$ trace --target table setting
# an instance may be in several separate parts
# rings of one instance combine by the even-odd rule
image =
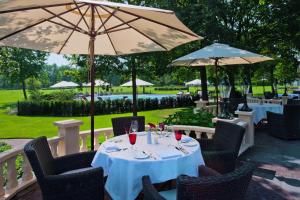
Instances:
[[[281,114],[282,112],[283,114],[283,106],[278,104],[260,103],[248,103],[249,108],[251,108],[254,113],[254,118],[253,120],[255,124],[257,124],[262,120],[267,118],[267,112],[272,112]],[[243,105],[244,104],[239,104],[238,109],[240,109]]]
[[[179,131],[164,130],[164,128],[161,123],[156,130],[151,125],[148,131],[139,132],[131,131],[127,134],[108,139],[100,146],[93,160],[92,165],[94,167],[102,167],[104,170],[104,174],[108,176],[105,186],[107,191],[114,200],[130,200],[135,199],[142,190],[142,185],[141,178],[146,175],[149,175],[153,183],[159,183],[174,179],[176,179],[179,175],[198,176],[198,165],[204,165],[204,162],[199,143],[194,139],[184,135]]]

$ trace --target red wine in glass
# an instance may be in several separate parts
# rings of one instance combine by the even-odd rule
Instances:
[[[161,137],[162,136],[164,136],[163,133],[163,132],[165,128],[165,124],[163,123],[159,123],[159,128]]]
[[[175,138],[178,142],[178,146],[179,144],[180,139],[181,141],[182,135],[181,131],[175,131]]]
[[[136,133],[130,133],[129,135],[129,139],[131,146],[132,144],[132,148],[133,150],[133,145],[135,145],[137,136]]]

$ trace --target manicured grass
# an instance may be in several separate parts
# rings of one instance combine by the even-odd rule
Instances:
[[[12,115],[8,115],[2,110],[0,113],[0,138],[33,138],[38,137],[43,135],[49,137],[57,136],[57,128],[53,124],[54,121],[57,121],[71,119],[78,119],[83,121],[85,123],[81,126],[81,130],[90,130],[90,117],[28,117]],[[150,122],[155,123],[161,122],[167,116],[181,109],[167,109],[165,110],[160,110],[141,112],[138,114],[141,116],[145,116],[146,120],[146,123]],[[131,113],[124,114],[117,114],[97,116],[95,118],[95,128],[102,128],[111,127],[111,118],[115,117],[124,116],[131,116]]]
[[[52,137],[57,135],[57,127],[53,126],[53,122],[72,118],[81,120],[85,123],[81,128],[81,130],[89,130],[90,126],[89,117],[29,117],[19,116],[7,114],[7,111],[9,111],[8,107],[13,107],[17,101],[23,100],[23,94],[21,90],[0,90],[0,138],[32,138],[44,135],[48,137]],[[153,111],[141,112],[138,114],[146,117],[146,122],[152,122],[156,123],[162,121],[166,117],[171,114],[172,114],[180,109],[168,109],[164,110],[159,110]],[[111,118],[121,116],[130,116],[132,113],[125,113],[127,114],[104,115],[100,116],[96,116],[95,121],[95,128],[111,127]],[[155,91],[154,87],[145,88],[147,93],[164,94],[175,94],[180,91]],[[120,93],[127,94],[131,94],[131,88],[126,88],[114,87],[114,92],[118,91]],[[263,93],[263,87],[259,86],[253,87],[254,95],[258,95]],[[196,91],[200,87],[191,87],[190,92]],[[43,90],[43,92],[48,93],[55,91],[53,90]],[[267,91],[271,91],[271,87],[266,87],[265,90]],[[213,91],[214,87],[210,85],[209,90]],[[279,93],[283,93],[283,89],[279,89]],[[139,88],[139,93],[142,93],[142,88]],[[82,90],[85,92],[85,89]]]

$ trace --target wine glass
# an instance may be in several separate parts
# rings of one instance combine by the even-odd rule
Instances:
[[[134,120],[131,122],[131,126],[130,127],[132,132],[137,132],[138,130],[138,121],[136,120]]]
[[[182,135],[181,131],[177,130],[175,130],[175,138],[178,142],[178,146],[179,144],[179,143],[182,137]]]
[[[131,147],[132,150],[135,149],[133,148],[136,142],[136,140],[137,136],[135,132],[131,132],[133,133],[129,133],[129,141],[132,146]]]
[[[160,131],[161,136],[164,136],[163,132],[165,128],[165,124],[163,123],[159,123],[159,127],[158,128]]]

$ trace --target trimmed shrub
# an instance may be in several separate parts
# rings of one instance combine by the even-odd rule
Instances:
[[[18,102],[18,115],[23,116],[88,116],[90,113],[90,102],[81,100],[63,101],[47,101],[28,101]],[[160,102],[157,98],[153,99],[138,99],[138,110],[140,111],[162,109],[178,107],[186,107],[191,106],[194,104],[190,97],[181,97],[175,98],[171,97],[161,98]],[[124,113],[132,111],[132,104],[131,100],[125,99],[118,99],[116,100],[103,100],[95,101],[95,114],[98,115],[118,113]]]

